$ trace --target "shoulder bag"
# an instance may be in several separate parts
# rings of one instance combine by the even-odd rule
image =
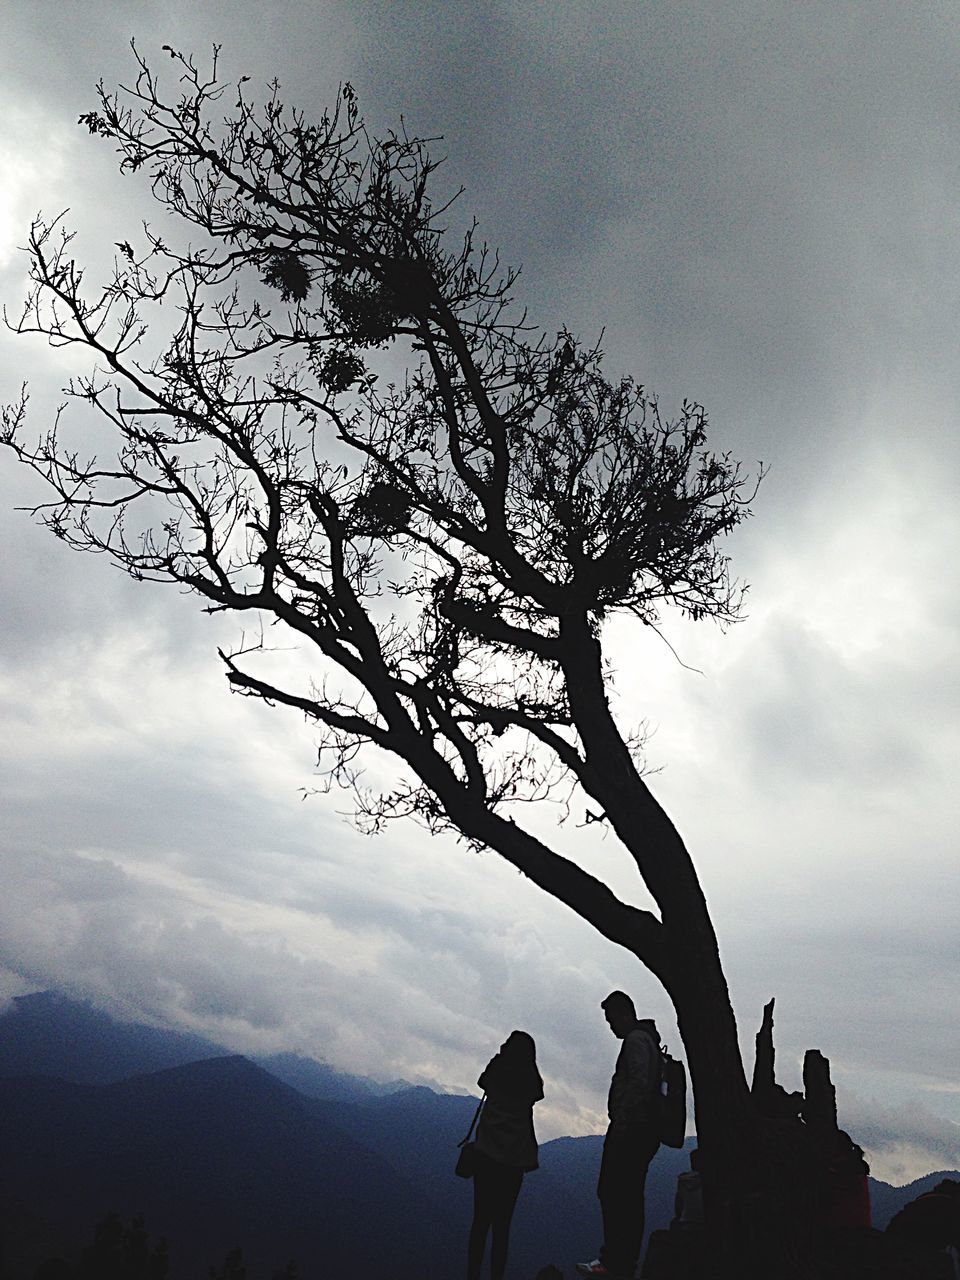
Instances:
[[[463,1178],[470,1178],[474,1176],[476,1165],[476,1144],[471,1139],[485,1100],[485,1093],[477,1107],[467,1135],[458,1143],[459,1153],[455,1168],[456,1176]]]

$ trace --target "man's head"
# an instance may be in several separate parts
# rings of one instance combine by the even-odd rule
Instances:
[[[637,1017],[635,1007],[631,998],[625,992],[617,990],[610,993],[601,1003],[607,1021],[614,1035],[622,1040],[637,1023]]]

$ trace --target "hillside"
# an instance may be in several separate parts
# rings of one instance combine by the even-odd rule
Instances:
[[[151,1232],[171,1240],[171,1280],[204,1273],[206,1266],[239,1242],[256,1270],[277,1269],[291,1257],[305,1263],[322,1257],[334,1268],[358,1269],[371,1280],[416,1274],[417,1223],[429,1215],[439,1257],[451,1259],[457,1242],[421,1189],[352,1136],[310,1111],[308,1100],[242,1057],[211,1059],[107,1085],[76,1084],[42,1076],[0,1079],[0,1182],[6,1190],[7,1265],[12,1275],[23,1274],[39,1261],[36,1244],[18,1240],[10,1222],[18,1210],[28,1210],[42,1221],[51,1244],[81,1241],[97,1220],[113,1209],[125,1217],[144,1215]],[[388,1256],[378,1239],[391,1242]]]

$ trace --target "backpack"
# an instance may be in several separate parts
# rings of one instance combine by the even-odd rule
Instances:
[[[675,1059],[667,1052],[665,1047],[661,1047],[661,1076],[656,1113],[656,1125],[660,1141],[671,1148],[683,1148],[686,1122],[686,1075],[683,1063]]]

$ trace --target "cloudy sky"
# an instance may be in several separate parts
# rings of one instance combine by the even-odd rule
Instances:
[[[683,660],[623,623],[610,626],[620,711],[648,721],[655,791],[687,838],[711,904],[748,1056],[764,1000],[775,994],[781,1080],[796,1088],[804,1048],[817,1046],[832,1059],[843,1121],[868,1149],[876,1174],[894,1181],[960,1164],[960,960],[956,839],[958,442],[960,239],[960,14],[952,3],[653,0],[647,3],[241,2],[6,0],[0,49],[0,297],[15,311],[23,293],[25,231],[34,212],[70,209],[77,253],[95,276],[152,211],[141,182],[117,177],[108,147],[75,125],[100,76],[111,85],[131,76],[130,37],[160,66],[162,42],[203,53],[219,41],[225,75],[283,80],[287,99],[319,114],[344,79],[354,83],[369,122],[443,135],[449,176],[508,262],[524,264],[521,292],[544,327],[604,336],[610,374],[632,372],[669,406],[689,396],[708,406],[716,445],[771,467],[750,522],[729,543],[737,572],[751,583],[749,618],[729,633],[672,623],[666,631]],[[300,798],[314,782],[312,734],[294,717],[229,695],[215,653],[237,630],[168,588],[132,585],[106,563],[72,554],[13,509],[42,495],[6,455],[0,458],[0,765],[3,781],[0,995],[56,986],[122,1015],[198,1030],[237,1050],[296,1049],[355,1072],[470,1089],[481,1066],[514,1025],[534,1033],[548,1087],[541,1136],[598,1131],[614,1048],[596,1003],[613,985],[628,988],[677,1047],[668,1002],[645,971],[498,861],[399,824],[372,841],[350,828],[337,796]],[[0,395],[9,400],[28,377],[39,431],[73,366],[71,353],[1,336]],[[626,865],[590,828],[555,837],[630,898],[642,900]]]

